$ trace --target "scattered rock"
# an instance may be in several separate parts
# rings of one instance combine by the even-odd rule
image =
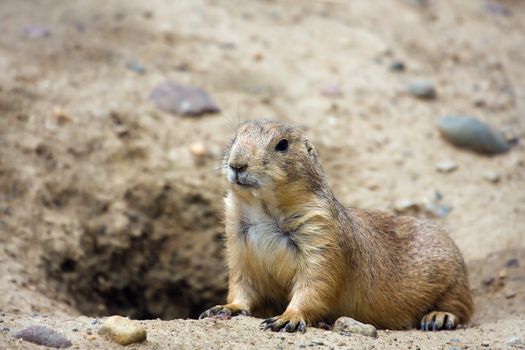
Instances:
[[[512,268],[519,267],[519,262],[518,258],[514,257],[508,259],[505,265],[506,265],[506,267]]]
[[[484,154],[497,154],[507,152],[510,146],[502,133],[486,124],[472,117],[451,116],[447,116],[440,119],[438,126],[442,134],[449,142],[458,147],[465,148]]]
[[[206,158],[210,156],[210,154],[204,144],[200,142],[196,142],[189,145],[189,150],[192,155],[194,158],[194,160],[197,165],[201,165],[205,163]]]
[[[137,60],[136,59],[132,59],[126,63],[126,68],[131,71],[138,74],[143,74],[147,71],[146,70],[142,64]]]
[[[419,213],[420,211],[420,205],[416,202],[412,200],[407,199],[403,199],[396,202],[395,201],[394,208],[395,212],[399,214],[405,214],[403,215],[409,214],[413,215]]]
[[[525,341],[524,341],[518,336],[511,336],[506,339],[506,344],[515,347],[525,347]]]
[[[436,96],[436,91],[433,83],[427,80],[419,79],[421,80],[416,80],[410,83],[407,88],[408,92],[414,96],[423,99],[434,99]]]
[[[452,209],[451,207],[445,204],[432,202],[428,202],[424,204],[425,213],[426,212],[429,216],[433,217],[440,218],[444,217],[449,214]]]
[[[220,111],[216,104],[211,100],[206,92],[200,88],[182,85],[170,81],[166,81],[159,84],[153,88],[149,96],[150,100],[154,103],[156,107],[166,112],[187,116],[199,116],[208,113],[216,113]]]
[[[87,340],[92,341],[96,339],[96,336],[92,334],[89,332],[83,332],[82,331],[81,336]]]
[[[194,142],[196,143],[192,143],[189,147],[189,149],[193,156],[200,158],[205,156],[207,152],[205,147],[204,144],[203,144],[199,142]]]
[[[511,299],[515,297],[517,293],[514,291],[510,291],[505,293],[505,298],[507,299]]]
[[[505,16],[509,16],[510,14],[510,10],[505,6],[503,4],[491,1],[486,1],[485,3],[485,7],[486,11],[495,15]]]
[[[482,341],[481,346],[485,347],[489,347],[490,346],[490,342],[486,340],[484,341]]]
[[[403,61],[397,60],[395,60],[391,62],[389,66],[389,70],[395,72],[401,72],[405,70],[405,65]]]
[[[495,172],[491,171],[487,171],[482,174],[483,179],[489,182],[493,183],[497,183],[499,182],[501,178],[499,174]]]
[[[445,173],[450,173],[457,169],[458,167],[459,166],[455,163],[451,161],[442,161],[444,162],[437,163],[435,166],[435,167],[438,172]]]
[[[29,37],[33,39],[39,39],[48,37],[52,34],[51,33],[49,29],[41,26],[35,25],[29,25],[31,26],[26,26],[24,29],[24,34]]]
[[[335,84],[329,84],[324,86],[323,86],[320,91],[323,96],[334,98],[338,98],[343,96],[342,90],[341,89],[339,85]]]
[[[128,345],[134,343],[145,341],[147,337],[146,330],[143,326],[136,322],[120,316],[111,316],[106,319],[99,331],[99,334],[108,336],[110,338],[114,341],[122,345]]]
[[[355,333],[367,336],[374,337],[378,336],[376,328],[373,325],[361,323],[351,318],[347,317],[341,317],[334,323],[333,331],[336,331],[344,333],[348,333],[352,334]]]
[[[489,286],[493,284],[495,280],[496,279],[492,276],[487,276],[489,277],[485,277],[482,281],[483,284],[487,286]]]
[[[15,334],[15,338],[24,340],[35,344],[42,345],[50,347],[59,348],[67,348],[72,345],[71,341],[70,341],[61,334],[52,329],[42,326],[30,326],[20,331]]]

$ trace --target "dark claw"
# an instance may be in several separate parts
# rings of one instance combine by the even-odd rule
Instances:
[[[274,321],[274,317],[270,318],[268,318],[264,320],[263,320],[261,324],[266,324],[270,323]]]
[[[297,328],[303,335],[306,331],[306,327],[305,323],[301,321],[298,326]]]
[[[263,331],[265,331],[271,328],[272,328],[273,323],[272,325],[272,323],[268,323],[266,324],[262,324],[263,327],[262,328]]]
[[[200,314],[199,319],[201,319],[205,318],[210,317],[210,310],[206,310],[205,312],[201,313],[201,316]]]
[[[223,320],[226,320],[231,318],[231,311],[226,309],[219,311],[215,316],[215,318]]]

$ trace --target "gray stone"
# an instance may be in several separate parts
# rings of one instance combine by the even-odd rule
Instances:
[[[499,182],[501,178],[499,174],[493,171],[487,171],[482,174],[483,179],[489,182],[493,183],[497,183]]]
[[[514,257],[510,257],[512,258],[508,259],[505,265],[510,268],[512,268],[519,267],[519,262],[518,258]]]
[[[509,345],[515,347],[525,347],[525,341],[518,336],[510,336],[512,337],[508,337],[506,340],[507,345]]]
[[[371,337],[376,337],[378,336],[376,328],[372,325],[368,324],[364,324],[353,319],[348,317],[342,317],[337,319],[334,325],[333,330],[334,331],[353,334],[354,333],[363,335]]]
[[[436,170],[439,172],[444,173],[448,173],[452,172],[458,168],[458,165],[455,163],[451,161],[442,161],[444,162],[437,163],[435,166]]]
[[[131,59],[133,60],[129,60],[126,64],[126,68],[129,70],[138,74],[143,74],[147,71],[146,70],[142,64],[137,60],[135,59]]]
[[[146,329],[136,321],[133,321],[120,316],[111,316],[106,319],[103,324],[98,333],[105,336],[122,345],[127,345],[145,341],[147,337]]]
[[[38,25],[30,25],[24,28],[24,34],[29,37],[33,39],[40,39],[48,37],[52,34],[51,33],[49,29]]]
[[[178,84],[171,81],[166,81],[159,84],[153,88],[149,96],[150,100],[154,103],[156,107],[166,112],[186,116],[199,116],[208,113],[216,113],[220,111],[216,104],[211,100],[206,92],[200,88]]]
[[[444,217],[450,213],[452,209],[450,206],[445,204],[432,202],[424,203],[425,211],[429,217],[441,218]]]
[[[410,83],[407,88],[408,92],[414,96],[423,99],[434,99],[436,96],[436,91],[434,85],[431,81],[420,79],[421,80],[416,80]]]
[[[70,341],[61,334],[52,329],[42,326],[30,326],[20,331],[15,334],[15,338],[24,340],[35,344],[42,345],[50,347],[59,348],[67,348],[72,345],[71,341]]]
[[[390,63],[389,68],[392,71],[397,72],[401,72],[405,70],[405,65],[403,61],[397,60],[395,60]]]
[[[421,205],[418,203],[412,200],[408,199],[401,199],[403,200],[399,200],[394,203],[394,210],[397,214],[410,215],[415,215],[421,211]]]
[[[451,116],[447,116],[440,119],[438,126],[440,131],[444,138],[455,146],[468,149],[485,154],[497,154],[507,152],[510,146],[503,134],[497,130],[484,123],[472,117]]]

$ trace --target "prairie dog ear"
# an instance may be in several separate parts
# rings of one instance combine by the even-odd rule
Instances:
[[[318,159],[318,155],[316,150],[312,144],[307,140],[306,139],[305,144],[306,148],[309,155],[312,160],[317,161]]]

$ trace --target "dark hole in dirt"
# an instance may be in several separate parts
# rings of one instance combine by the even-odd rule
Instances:
[[[213,192],[205,189],[197,189],[179,184],[169,185],[155,184],[139,184],[126,191],[118,205],[93,198],[90,193],[72,190],[67,186],[60,186],[59,190],[46,192],[45,197],[52,203],[59,201],[61,206],[50,206],[49,210],[64,211],[69,206],[83,208],[78,224],[69,226],[58,235],[51,235],[52,239],[45,245],[44,267],[59,291],[57,297],[75,306],[82,314],[93,316],[118,314],[138,319],[153,319],[195,318],[209,306],[222,303],[226,296],[226,270],[222,256],[223,246],[220,213],[220,192],[213,197]]]
[[[72,272],[74,271],[76,267],[76,263],[74,260],[70,259],[66,259],[61,263],[60,268],[63,272]]]

